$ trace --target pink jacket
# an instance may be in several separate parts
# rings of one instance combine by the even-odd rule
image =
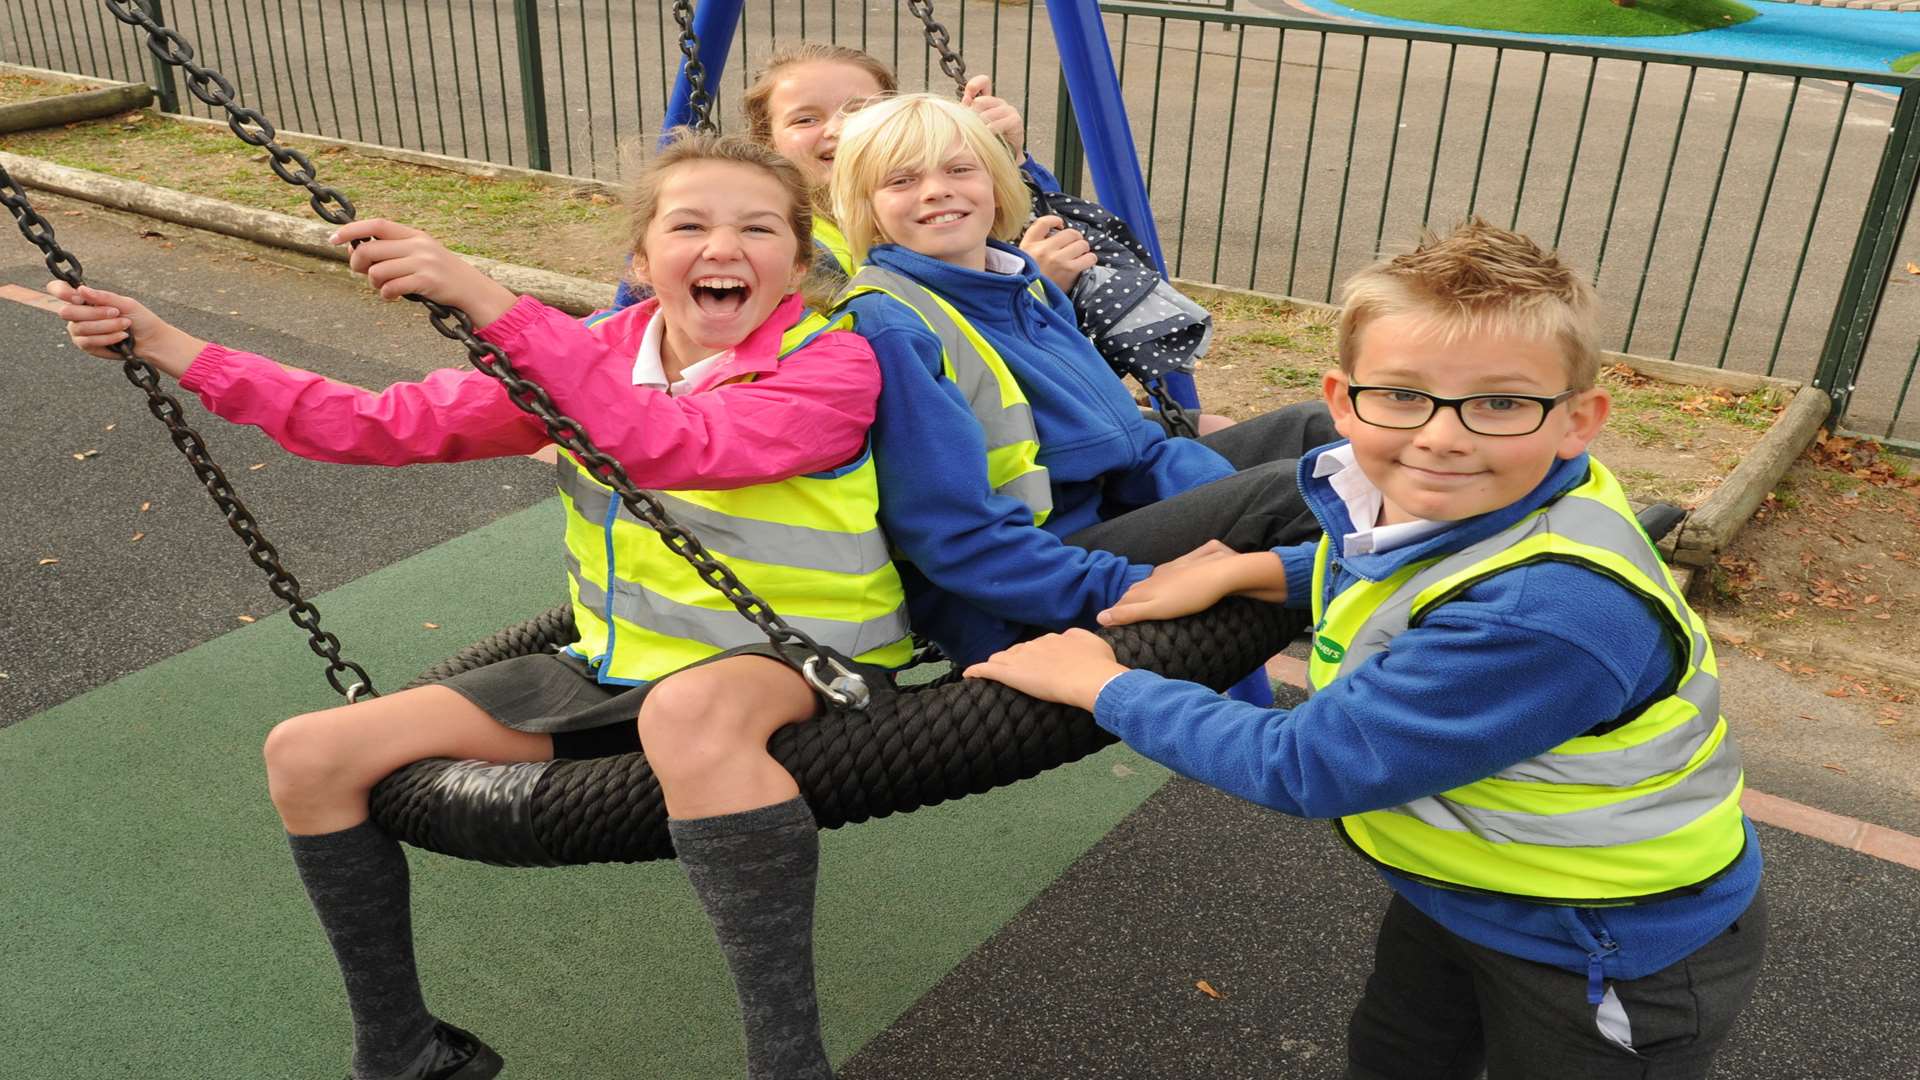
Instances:
[[[783,333],[804,315],[804,300],[789,295],[765,322],[681,397],[631,383],[631,368],[647,323],[658,309],[651,298],[588,326],[527,296],[478,334],[505,350],[519,371],[545,388],[560,411],[579,421],[597,446],[621,462],[637,485],[648,489],[728,489],[836,468],[861,454],[880,388],[879,368],[865,339],[848,332],[826,332],[782,362],[776,359]],[[468,460],[531,453],[550,441],[542,424],[510,402],[502,383],[479,371],[444,369],[376,393],[280,365],[267,358],[209,344],[179,380],[210,410],[232,421],[257,426],[294,454],[322,461],[384,465]]]

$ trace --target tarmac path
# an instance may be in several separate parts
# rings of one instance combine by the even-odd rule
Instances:
[[[24,1018],[0,1031],[0,1057],[19,1080],[337,1074],[344,1047],[337,983],[287,874],[257,783],[257,738],[276,716],[329,703],[319,670],[115,366],[73,353],[53,318],[0,292],[0,445],[14,465],[0,480],[0,672],[0,821],[0,947],[0,998]],[[1116,750],[999,793],[827,835],[821,915],[823,1009],[843,1080],[999,1077],[1338,1077],[1346,1014],[1362,983],[1385,890],[1326,828],[1245,805]],[[413,861],[430,994],[460,1022],[495,1034],[519,1077],[704,1079],[738,1073],[728,992],[679,875],[667,865],[516,874],[419,855]],[[304,463],[190,407],[214,451],[345,643],[388,686],[468,640],[423,628],[423,616],[464,635],[506,601],[528,614],[556,596],[545,467],[523,460],[405,470],[339,469]],[[1917,1076],[1920,870],[1763,824],[1773,922],[1768,967],[1717,1074],[1762,1080]],[[374,387],[460,359],[414,309],[378,303],[343,268],[174,228],[51,198],[35,199],[99,284],[134,292],[189,329]],[[1722,648],[1726,704],[1756,790],[1920,835],[1915,739],[1759,660]],[[24,243],[0,242],[0,284],[37,288],[47,276]]]

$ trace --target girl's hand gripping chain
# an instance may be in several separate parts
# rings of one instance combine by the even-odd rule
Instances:
[[[55,313],[67,322],[69,337],[77,347],[94,356],[112,360],[122,359],[111,347],[132,335],[137,355],[168,376],[178,379],[208,343],[178,330],[132,298],[88,286],[76,288],[60,281],[51,281],[44,291],[65,303]]]
[[[465,311],[477,326],[485,326],[498,319],[518,300],[515,294],[423,232],[385,219],[369,219],[346,224],[329,237],[331,243],[353,245],[349,262],[352,269],[365,275],[383,298],[391,300],[415,294]]]
[[[990,76],[982,74],[971,77],[962,91],[961,102],[976,112],[986,124],[989,129],[1008,143],[1017,161],[1024,156],[1024,123],[1017,109],[1003,99],[993,95]]]

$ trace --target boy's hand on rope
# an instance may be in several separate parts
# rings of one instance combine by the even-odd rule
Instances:
[[[1018,246],[1035,260],[1041,273],[1064,292],[1070,292],[1082,273],[1096,264],[1097,258],[1082,233],[1066,226],[1064,220],[1056,215],[1044,215],[1035,219],[1025,231]]]
[[[1017,160],[1025,156],[1023,121],[1018,111],[1007,101],[993,95],[990,77],[983,74],[970,77],[962,92],[961,104],[968,106],[978,114],[990,130],[1007,142],[1012,149]]]
[[[107,359],[122,359],[111,347],[132,335],[136,354],[168,376],[178,379],[208,343],[178,330],[132,298],[88,286],[76,288],[60,281],[51,281],[44,291],[64,303],[55,313],[67,322],[68,337],[76,346],[91,355]]]
[[[965,677],[994,680],[1035,698],[1061,703],[1091,712],[1101,689],[1114,677],[1131,669],[1119,664],[1109,644],[1087,630],[1077,628],[1019,643],[965,669]]]
[[[1101,625],[1110,626],[1170,619],[1206,610],[1228,595],[1241,594],[1275,603],[1286,599],[1285,576],[1278,556],[1269,551],[1243,554],[1213,549],[1212,542],[1189,554],[1157,568],[1147,579],[1132,586],[1115,605],[1096,616]]]
[[[365,275],[382,297],[391,300],[416,294],[465,311],[480,328],[498,319],[516,302],[517,296],[424,232],[384,219],[366,219],[343,226],[328,239],[335,244],[353,244],[349,261],[352,269]]]

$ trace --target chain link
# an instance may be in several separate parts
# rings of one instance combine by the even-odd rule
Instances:
[[[672,6],[673,16],[679,28],[678,46],[684,58],[684,73],[688,87],[687,105],[692,121],[691,127],[701,132],[713,132],[718,129],[711,115],[711,98],[705,86],[705,69],[699,58],[699,41],[692,28],[692,0],[675,0]]]
[[[288,184],[305,188],[310,196],[310,205],[321,218],[335,225],[345,225],[357,216],[351,202],[337,190],[318,183],[312,162],[303,152],[278,145],[276,128],[260,111],[236,103],[236,92],[231,82],[218,72],[195,64],[193,47],[175,31],[156,22],[135,0],[102,0],[114,18],[147,32],[146,48],[162,62],[184,69],[189,92],[209,106],[227,111],[229,127],[244,143],[267,150],[273,171]]]
[[[502,382],[516,406],[542,420],[553,440],[573,453],[592,475],[613,489],[634,517],[655,531],[669,549],[688,561],[700,576],[777,645],[798,645],[813,654],[801,671],[815,690],[834,705],[863,708],[868,695],[864,680],[838,656],[783,619],[728,568],[713,557],[690,531],[675,521],[657,497],[633,484],[622,464],[596,448],[575,420],[559,412],[543,388],[521,376],[502,349],[475,336],[471,319],[465,312],[411,293],[406,298],[427,307],[430,324],[444,336],[464,344],[475,367]],[[192,63],[193,49],[173,31],[156,23],[129,0],[103,0],[116,18],[147,31],[149,51],[164,62],[187,69],[195,97],[229,111],[229,127],[246,143],[266,148],[272,156],[274,172],[287,183],[308,188],[316,213],[331,223],[341,226],[354,220],[354,206],[335,190],[317,184],[310,161],[297,151],[276,146],[273,125],[259,112],[232,103],[233,86],[220,74]],[[698,60],[698,41],[691,28],[691,0],[674,0],[674,15],[681,28],[680,45],[686,60],[690,105],[697,127],[712,131],[703,69]]]
[[[937,53],[940,68],[959,88],[964,89],[967,80],[965,64],[959,53],[953,48],[949,31],[933,17],[931,0],[907,0],[907,7],[924,25],[927,44]]]
[[[150,412],[166,426],[172,442],[183,454],[236,535],[244,542],[251,561],[267,574],[271,592],[289,605],[291,621],[309,634],[309,648],[329,665],[324,675],[332,688],[352,702],[363,696],[378,696],[362,666],[341,657],[338,637],[319,627],[319,610],[303,598],[298,580],[281,565],[276,548],[267,540],[251,513],[235,494],[223,471],[214,463],[200,435],[185,423],[180,401],[163,391],[156,370],[136,356],[131,335],[111,348],[121,358],[127,379],[146,393]],[[48,269],[61,281],[77,289],[83,284],[84,269],[78,259],[58,245],[52,226],[30,204],[24,191],[5,169],[0,166],[0,202],[13,214],[23,235],[43,252]]]
[[[1155,408],[1167,423],[1173,436],[1196,437],[1198,433],[1192,416],[1172,397],[1163,379],[1141,380],[1141,384],[1154,404]]]

